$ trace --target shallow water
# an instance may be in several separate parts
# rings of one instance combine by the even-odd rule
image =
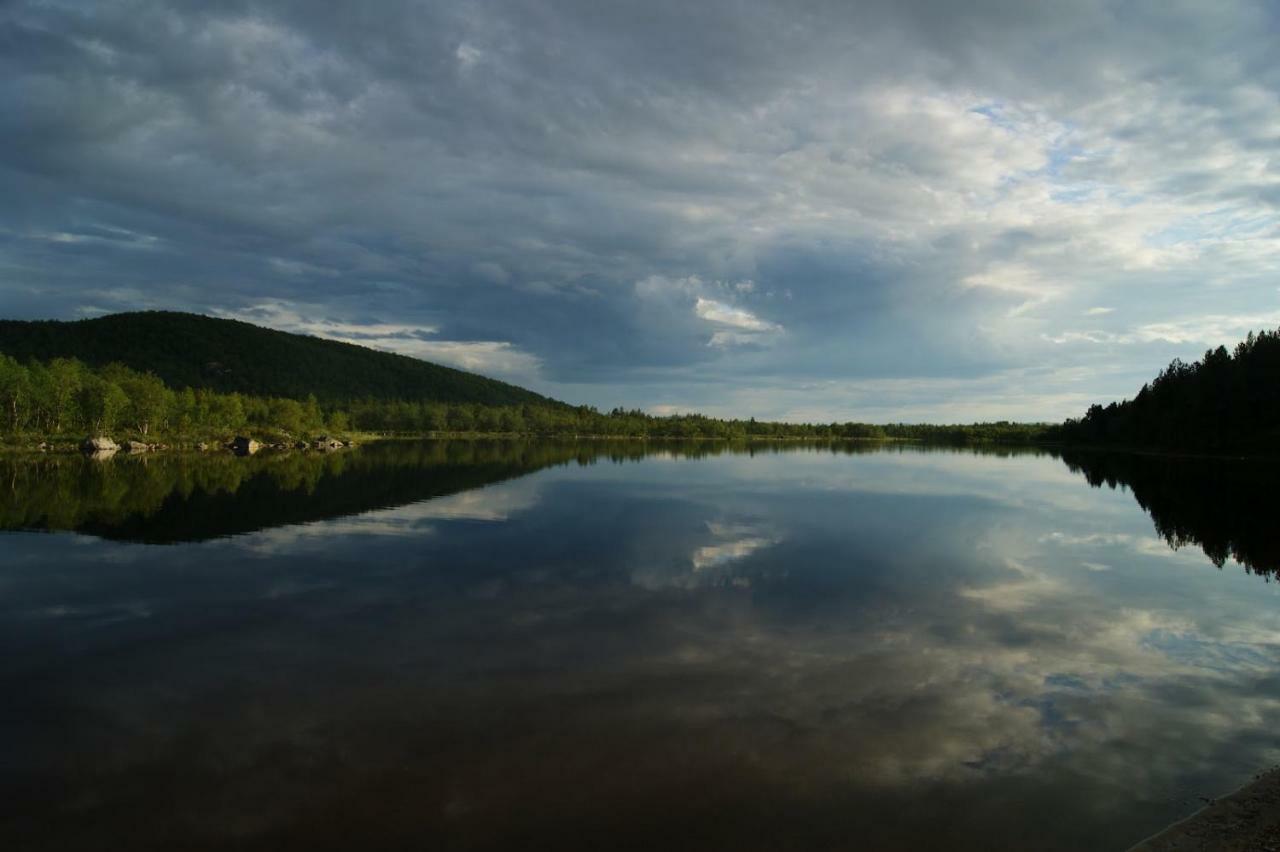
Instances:
[[[862,447],[714,448],[681,445],[426,442],[376,445],[331,455],[3,459],[0,466],[0,685],[0,832],[14,849],[106,848],[880,849],[945,848],[1122,849],[1280,760],[1280,600],[1269,573],[1280,564],[1267,495],[1276,470],[1266,465],[1149,458]]]

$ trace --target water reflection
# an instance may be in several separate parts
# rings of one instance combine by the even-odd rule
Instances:
[[[1220,568],[1230,557],[1250,571],[1268,578],[1280,571],[1280,540],[1271,501],[1272,483],[1280,469],[1273,461],[1185,458],[1155,455],[1066,451],[1062,457],[1072,471],[1082,473],[1092,486],[1124,487],[1131,491],[1137,503],[1150,514],[1159,534],[1174,550],[1189,545],[1198,546]]]
[[[590,445],[499,441],[437,442],[382,442],[342,453],[261,452],[245,458],[226,453],[104,457],[54,456],[0,458],[0,482],[9,486],[0,493],[0,529],[72,530],[105,538],[158,544],[199,541],[274,527],[343,517],[462,492],[530,473],[548,466],[577,462],[585,464],[599,458],[639,458],[644,449],[636,445]]]
[[[1004,458],[1047,455],[1058,458],[1093,486],[1126,489],[1151,517],[1160,536],[1174,549],[1198,545],[1218,568],[1231,558],[1249,571],[1268,577],[1280,570],[1280,536],[1275,535],[1268,500],[1271,463],[1071,450],[1015,448],[955,448],[865,443],[820,444],[579,442],[510,440],[506,441],[382,442],[345,453],[265,453],[242,459],[229,454],[138,456],[12,456],[0,458],[0,518],[0,529],[71,530],[111,539],[161,544],[197,541],[282,526],[350,516],[459,493],[559,465],[745,455],[816,452],[838,455],[964,455]],[[693,555],[693,566],[698,572],[773,543],[767,533],[719,531],[718,539]]]
[[[253,503],[253,527],[202,526],[199,543],[161,548],[73,535],[8,535],[0,574],[0,647],[0,832],[18,848],[84,848],[105,837],[127,848],[363,848],[1120,849],[1280,757],[1273,732],[1280,721],[1280,612],[1271,587],[1239,572],[1213,572],[1199,552],[1167,548],[1128,493],[1091,487],[1053,455],[785,450],[697,455],[674,445],[646,458],[632,449],[515,444],[406,447],[304,461],[309,474],[293,480],[260,456],[233,463],[260,466],[233,493],[272,495]],[[94,510],[65,518],[135,542],[139,522]],[[312,494],[325,509],[286,523],[269,504]],[[144,504],[154,520],[207,488],[200,483]]]

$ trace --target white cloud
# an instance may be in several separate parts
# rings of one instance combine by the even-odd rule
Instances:
[[[436,334],[438,330],[435,326],[386,323],[354,323],[325,318],[314,318],[313,312],[283,301],[265,301],[246,308],[231,310],[212,308],[209,313],[219,317],[254,323],[285,331],[329,339],[348,341],[359,338],[384,339]]]
[[[1202,346],[1230,345],[1244,338],[1248,332],[1274,328],[1280,324],[1280,311],[1243,315],[1206,315],[1182,318],[1165,322],[1144,324],[1128,331],[1116,332],[1097,330],[1067,331],[1054,335],[1045,335],[1044,339],[1055,344],[1072,343],[1115,344],[1146,344],[1158,342],[1177,344],[1196,344]]]
[[[275,301],[262,303],[236,311],[213,309],[212,313],[218,316],[248,321],[281,330],[350,343],[454,366],[464,370],[525,380],[537,379],[541,366],[540,359],[504,341],[461,341],[435,339],[438,328],[432,325],[385,323],[354,323],[313,317],[313,309],[305,309],[290,303]]]
[[[447,364],[470,371],[529,379],[537,376],[541,365],[540,359],[529,353],[522,351],[509,342],[499,341],[444,341],[418,340],[402,345],[389,340],[387,347],[397,346],[395,350],[405,354]]]
[[[741,564],[755,554],[779,543],[782,539],[781,535],[751,523],[728,523],[717,521],[709,521],[704,524],[712,542],[696,546],[689,556],[687,569],[665,564],[647,564],[632,573],[632,580],[636,585],[650,589],[676,588],[687,589],[730,586],[738,588],[751,588],[756,572],[744,573],[745,567]]]
[[[460,66],[464,71],[468,71],[483,59],[484,53],[480,49],[473,45],[466,42],[461,42],[456,49],[455,55]]]
[[[695,315],[715,328],[708,341],[708,346],[715,348],[724,348],[768,342],[783,332],[782,325],[761,319],[749,310],[698,296],[694,308]]]
[[[733,306],[698,296],[695,305],[695,312],[698,317],[708,322],[746,332],[773,332],[781,328],[776,324],[762,320],[746,309]]]

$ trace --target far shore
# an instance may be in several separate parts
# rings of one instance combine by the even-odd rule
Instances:
[[[927,441],[918,438],[878,437],[749,436],[733,437],[701,436],[666,436],[591,434],[546,434],[522,432],[455,432],[438,431],[410,434],[393,434],[344,432],[335,438],[354,445],[379,441],[452,440],[548,440],[677,443],[687,442],[773,444],[784,443],[827,444],[923,444],[931,446],[974,446],[1024,448],[1049,446],[1041,443],[977,441],[964,444]],[[131,437],[120,439],[117,444],[140,443],[148,445],[146,450],[120,450],[122,455],[169,452],[217,452],[230,449],[231,438],[184,439]],[[75,440],[62,436],[42,440],[36,436],[9,443],[0,437],[0,452],[23,453],[80,453],[83,439]],[[287,450],[300,443],[313,444],[315,439],[307,438],[253,437],[264,449]]]
[[[380,433],[349,430],[334,434],[337,439],[355,445],[377,441],[450,440],[559,440],[667,443],[803,444],[859,444],[914,445],[945,448],[1034,449],[1068,450],[1094,453],[1127,454],[1168,458],[1234,461],[1251,460],[1272,462],[1280,461],[1280,454],[1249,452],[1199,452],[1151,447],[1070,443],[1059,441],[974,440],[958,442],[910,437],[880,436],[851,437],[839,436],[698,436],[505,432],[465,432],[439,431],[416,433]],[[150,444],[146,451],[120,451],[121,455],[182,452],[226,452],[233,437],[176,438],[127,436],[117,441]],[[0,435],[0,454],[59,454],[80,453],[83,437],[76,439],[66,435],[43,438],[27,435],[16,439]],[[305,449],[294,445],[303,441],[309,445],[322,436],[295,438],[276,434],[249,434],[265,450]]]
[[[1255,852],[1259,850],[1280,850],[1280,767],[1272,767],[1241,788],[1227,796],[1211,801],[1201,810],[1131,847],[1127,852]]]

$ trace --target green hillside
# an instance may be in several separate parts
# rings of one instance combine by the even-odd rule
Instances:
[[[368,398],[426,400],[493,405],[546,404],[548,398],[517,386],[405,356],[376,351],[365,347],[273,330],[238,321],[176,312],[133,312],[76,321],[28,321],[0,320],[0,352],[20,360],[72,357],[98,367],[115,361],[140,371],[151,371],[171,387],[209,388],[219,391],[301,399],[312,393],[323,402]]]

